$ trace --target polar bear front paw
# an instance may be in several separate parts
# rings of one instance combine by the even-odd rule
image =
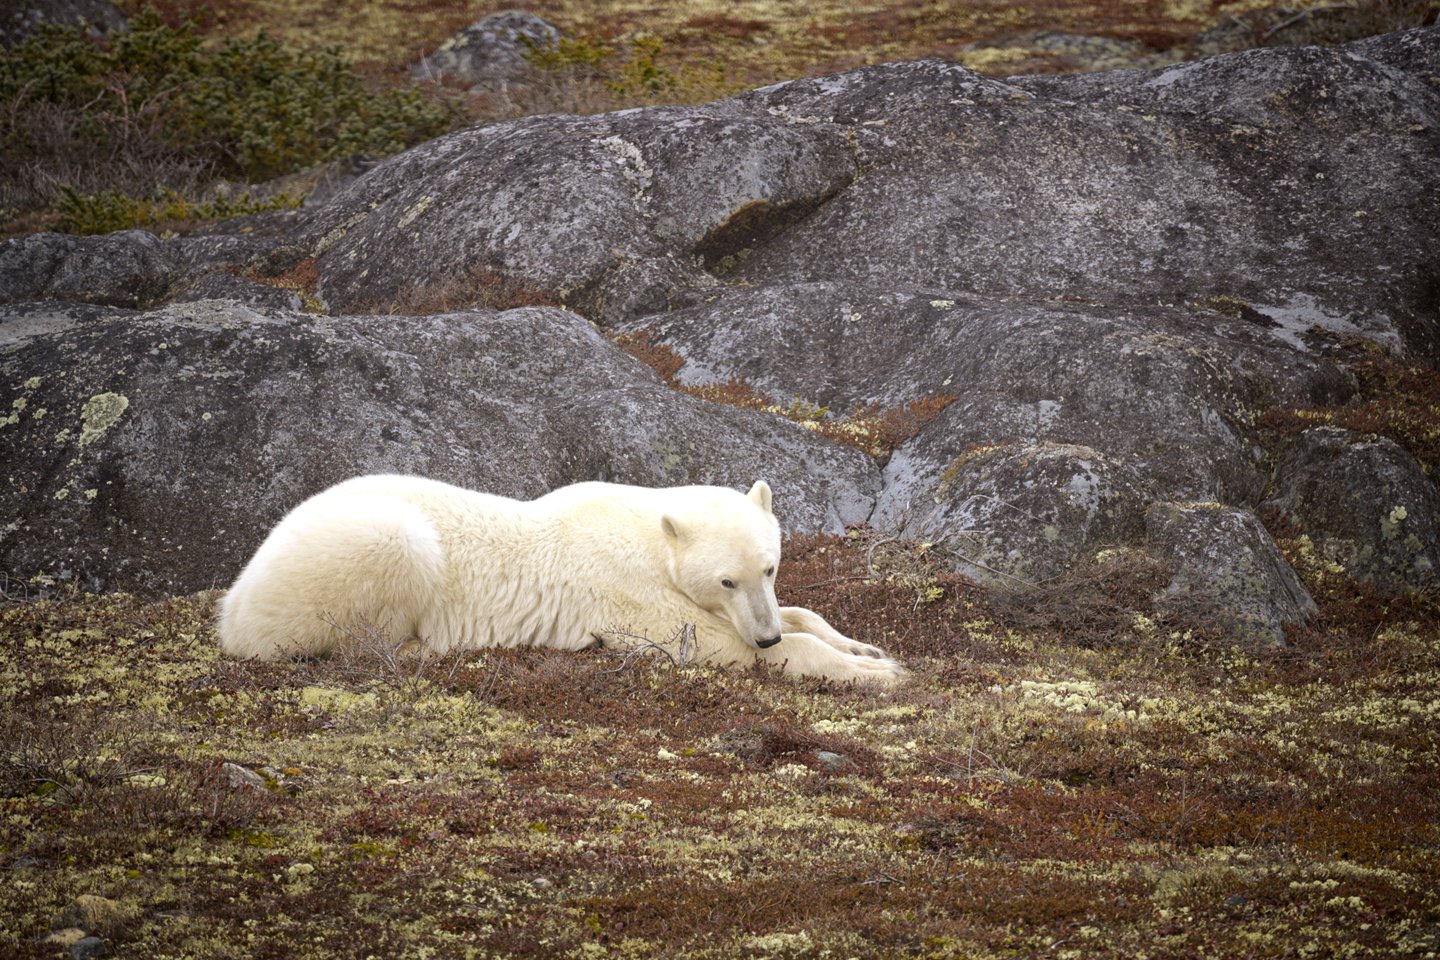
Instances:
[[[870,658],[887,659],[885,652],[880,648],[855,640],[844,638],[844,643],[834,643],[836,647],[846,653],[856,656]]]
[[[885,656],[878,649],[874,655],[866,654],[853,657],[851,665],[855,672],[853,678],[859,682],[889,687],[898,685],[907,679],[909,671],[898,662]]]

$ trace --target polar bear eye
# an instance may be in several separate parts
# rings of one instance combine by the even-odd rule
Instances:
[[[735,589],[735,583],[727,578],[722,580],[722,586],[727,589]]]
[[[771,565],[765,572],[765,576],[768,577],[773,576],[775,572],[775,567]]]

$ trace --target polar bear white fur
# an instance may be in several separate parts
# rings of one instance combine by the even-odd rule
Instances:
[[[773,582],[780,557],[780,533],[767,484],[758,481],[747,494],[710,485],[655,489],[595,482],[570,485],[526,503],[411,476],[379,475],[349,479],[296,506],[273,530],[220,603],[219,630],[223,651],[237,657],[268,658],[325,653],[366,624],[441,651],[457,648],[540,646],[567,649],[634,644],[636,636],[664,641],[685,625],[694,625],[696,660],[729,665],[766,661],[791,674],[892,684],[904,677],[904,669],[876,648],[846,638],[811,610],[777,606]]]

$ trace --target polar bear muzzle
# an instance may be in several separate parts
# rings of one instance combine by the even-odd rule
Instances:
[[[781,634],[764,640],[756,640],[756,646],[761,649],[767,649],[774,646],[780,642],[782,638]]]

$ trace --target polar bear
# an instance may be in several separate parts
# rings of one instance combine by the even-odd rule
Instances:
[[[219,632],[223,651],[237,657],[266,658],[327,653],[350,631],[368,624],[439,651],[461,648],[536,646],[575,650],[596,645],[619,646],[669,638],[683,625],[693,625],[695,659],[729,666],[764,661],[795,675],[897,684],[905,669],[874,647],[848,639],[811,610],[778,606],[773,587],[782,549],[769,486],[761,480],[746,494],[710,485],[654,489],[599,482],[577,483],[526,503],[412,476],[376,475],[347,480],[302,502],[272,530],[220,603]]]

